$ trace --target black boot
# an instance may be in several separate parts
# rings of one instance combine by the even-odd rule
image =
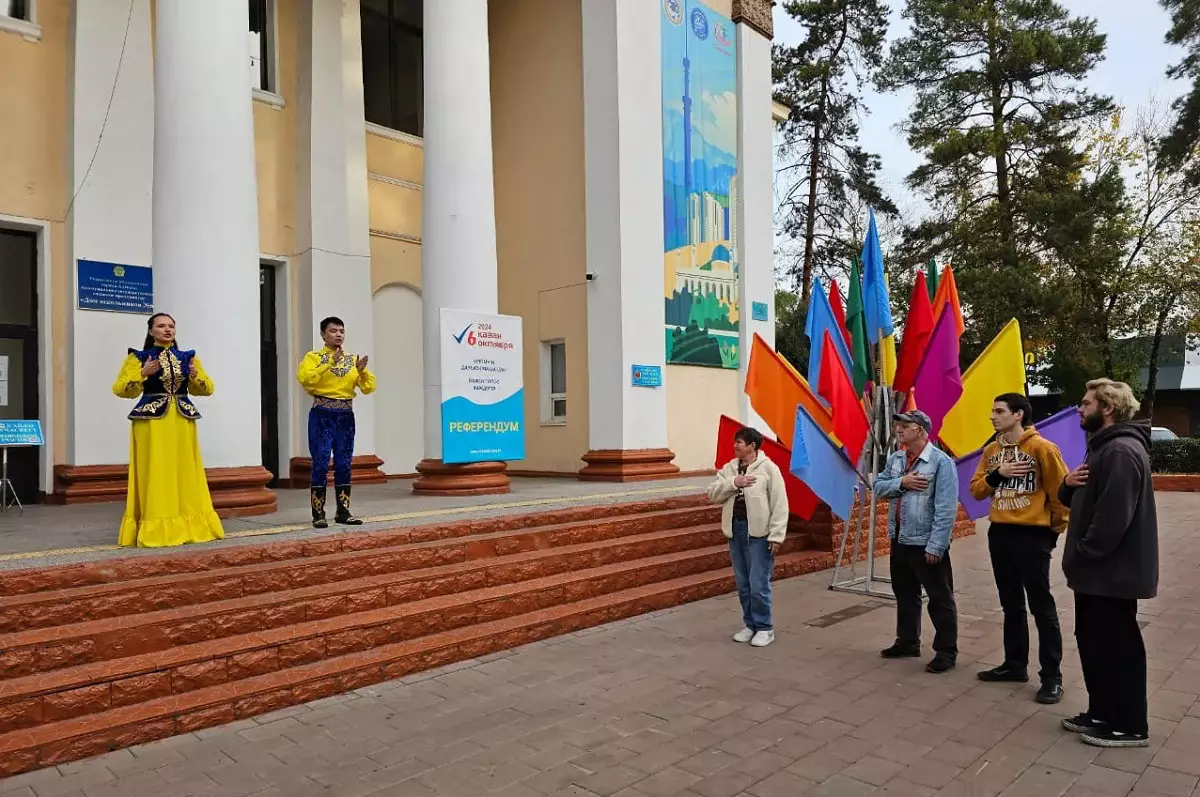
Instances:
[[[327,528],[328,524],[325,513],[326,495],[327,488],[323,486],[319,487],[310,487],[310,499],[312,515],[312,525],[316,528]]]
[[[347,525],[362,525],[362,520],[353,516],[350,511],[350,500],[351,488],[348,484],[343,486],[335,486],[335,493],[337,504],[337,510],[335,519],[337,523]]]

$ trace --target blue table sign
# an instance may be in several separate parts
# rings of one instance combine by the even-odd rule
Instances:
[[[153,312],[153,271],[151,267],[119,264],[81,259],[77,261],[78,283],[78,309],[141,314]]]
[[[756,302],[752,302],[752,320],[757,321],[765,322],[769,320],[769,308],[767,303],[754,301]]]
[[[0,420],[0,447],[38,447],[44,445],[44,439],[40,420]]]
[[[642,365],[632,365],[632,386],[641,387],[662,387],[662,370],[660,366]]]

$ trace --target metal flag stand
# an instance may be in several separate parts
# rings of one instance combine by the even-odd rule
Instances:
[[[895,444],[892,428],[893,396],[889,386],[876,385],[868,409],[871,432],[866,443],[866,454],[869,464],[869,478],[860,471],[854,508],[858,511],[854,525],[854,539],[848,577],[844,577],[846,568],[843,564],[850,531],[851,518],[844,519],[845,528],[836,558],[830,589],[894,600],[889,577],[875,574],[875,545],[877,522],[877,494],[871,489],[880,468]],[[865,575],[858,576],[858,563],[864,524],[863,512],[867,512],[867,527]]]

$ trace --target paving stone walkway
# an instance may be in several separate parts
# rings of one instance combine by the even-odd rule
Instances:
[[[781,583],[774,594],[778,642],[760,651],[728,640],[739,624],[734,601],[729,597],[683,606],[245,721],[1,781],[3,797],[185,797],[189,795],[280,797],[385,797],[594,797],[640,797],[951,796],[1187,797],[1200,794],[1200,495],[1160,494],[1162,572],[1160,597],[1141,607],[1150,662],[1152,746],[1148,749],[1100,751],[1059,728],[1060,717],[1080,711],[1086,701],[1072,638],[1072,600],[1055,562],[1055,583],[1066,640],[1066,701],[1048,708],[1032,702],[1034,686],[980,685],[974,672],[1002,661],[1000,614],[982,535],[958,541],[952,549],[959,598],[961,653],[958,670],[946,676],[928,675],[917,661],[884,662],[876,653],[892,639],[893,609],[887,605],[826,625],[828,615],[871,600],[828,590],[828,572]]]

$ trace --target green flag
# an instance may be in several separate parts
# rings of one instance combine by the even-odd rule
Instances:
[[[848,292],[848,302],[846,314],[846,321],[851,337],[851,353],[853,362],[852,379],[856,392],[860,395],[864,392],[872,371],[868,349],[862,288],[858,258],[855,257],[852,267]]]
[[[936,259],[931,257],[926,269],[926,277],[927,287],[930,297],[931,302],[935,297],[938,284],[938,273]]]

